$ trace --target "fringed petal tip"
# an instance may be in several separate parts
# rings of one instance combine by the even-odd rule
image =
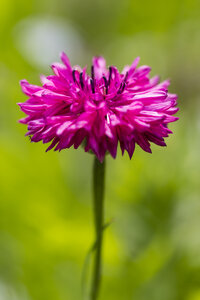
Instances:
[[[71,68],[70,60],[69,59],[65,52],[61,52],[60,55],[60,57],[62,61],[65,65],[66,67],[70,67]]]
[[[22,79],[21,81],[20,79],[20,85],[22,86],[28,84],[28,81],[26,79]]]
[[[18,123],[22,124],[26,124],[26,121],[24,119],[23,117],[23,119],[19,119],[18,122]]]

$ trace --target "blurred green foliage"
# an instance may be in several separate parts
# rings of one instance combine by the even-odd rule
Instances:
[[[199,179],[200,161],[199,156],[200,70],[200,3],[196,0],[170,0],[166,2],[159,1],[103,0],[42,0],[0,0],[0,33],[1,37],[0,58],[0,159],[0,300],[75,300],[81,299],[81,274],[85,256],[93,240],[93,220],[91,204],[91,172],[93,157],[82,150],[67,150],[60,153],[45,153],[45,146],[41,144],[32,144],[24,136],[26,129],[16,121],[23,116],[15,103],[26,100],[20,91],[19,80],[25,78],[31,82],[39,83],[39,73],[49,74],[48,64],[57,59],[60,51],[65,50],[74,64],[89,65],[92,56],[101,54],[107,58],[108,64],[115,64],[119,67],[131,63],[135,56],[141,56],[141,64],[152,65],[152,75],[157,73],[162,75],[162,79],[170,76],[172,84],[170,91],[179,93],[180,121],[170,126],[174,133],[167,141],[168,147],[164,149],[153,145],[153,155],[145,154],[138,146],[131,162],[126,155],[122,158],[119,150],[116,161],[107,156],[106,197],[106,220],[113,220],[112,225],[105,231],[103,280],[100,299],[167,300],[200,300],[200,188]]]

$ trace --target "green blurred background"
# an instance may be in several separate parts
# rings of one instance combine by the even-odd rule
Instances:
[[[15,103],[27,99],[20,91],[19,80],[24,78],[38,85],[41,72],[47,75],[51,72],[49,64],[59,60],[59,53],[63,50],[68,54],[73,64],[90,65],[92,55],[104,55],[107,59],[108,64],[115,64],[121,69],[124,64],[130,64],[137,55],[141,56],[141,64],[152,65],[152,75],[160,74],[162,79],[171,78],[170,92],[179,94],[180,120],[169,127],[175,132],[167,141],[167,149],[152,145],[153,155],[144,153],[138,146],[131,161],[119,151],[116,161],[107,156],[106,197],[106,221],[113,220],[112,225],[105,231],[103,279],[100,299],[111,300],[200,300],[200,187],[199,178],[200,160],[199,156],[200,108],[200,2],[196,0],[170,0],[166,1],[132,0],[84,0],[0,0],[0,7],[0,144],[0,300],[81,300],[81,273],[86,254],[93,241],[93,220],[91,202],[91,176],[93,157],[82,150],[67,150],[60,153],[51,152],[45,153],[45,146],[40,143],[34,144],[24,137],[27,128],[16,121],[24,116]]]

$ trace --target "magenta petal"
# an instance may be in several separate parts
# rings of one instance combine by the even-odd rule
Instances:
[[[118,144],[119,143],[123,154],[126,150],[130,158],[132,157],[137,143],[144,151],[151,153],[150,142],[162,146],[166,145],[164,140],[168,135],[172,133],[168,128],[168,124],[179,119],[173,115],[178,111],[177,104],[177,95],[168,93],[168,88],[170,84],[169,79],[159,84],[159,76],[149,78],[150,67],[146,66],[136,67],[139,61],[139,57],[135,59],[131,66],[126,66],[121,73],[114,65],[106,69],[106,60],[102,57],[94,57],[90,75],[86,73],[86,67],[82,69],[78,66],[71,67],[70,61],[66,54],[62,51],[61,56],[62,63],[54,63],[52,67],[54,75],[47,76],[42,75],[41,80],[42,86],[31,85],[25,80],[21,81],[22,91],[29,97],[25,103],[18,103],[21,109],[28,117],[20,120],[20,122],[27,125],[28,130],[26,134],[30,136],[33,142],[43,141],[43,143],[51,143],[47,150],[48,151],[53,148],[57,151],[71,147],[78,148],[84,141],[85,147],[85,151],[92,151],[102,163],[107,152],[114,158],[116,157]]]
[[[29,84],[26,80],[22,80],[21,79],[20,84],[22,88],[23,93],[27,95],[27,96],[31,96],[32,94],[41,90],[42,90],[42,87],[41,87],[34,85]]]
[[[60,56],[62,61],[65,65],[67,68],[71,69],[71,66],[70,61],[67,55],[63,52],[62,52]]]
[[[95,57],[93,58],[93,62],[95,77],[97,79],[101,79],[103,75],[106,75],[107,71],[106,66],[106,62],[104,58],[102,57]]]
[[[136,68],[139,62],[140,58],[141,57],[137,57],[133,62],[129,70],[128,71],[128,77],[131,77],[135,71]]]

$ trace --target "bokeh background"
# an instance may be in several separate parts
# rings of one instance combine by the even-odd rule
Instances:
[[[138,146],[131,162],[126,154],[123,158],[119,150],[116,161],[107,156],[106,191],[106,221],[113,221],[105,233],[103,279],[100,299],[105,300],[200,300],[200,186],[199,179],[200,159],[199,155],[200,141],[200,4],[199,0],[170,0],[166,1],[152,0],[84,0],[0,0],[0,198],[0,300],[81,300],[81,277],[85,256],[93,241],[93,220],[91,202],[91,176],[93,157],[82,150],[67,150],[60,153],[51,152],[45,153],[45,146],[40,143],[34,144],[24,137],[27,128],[16,121],[24,116],[15,103],[26,100],[19,87],[19,80],[24,78],[35,84],[39,84],[39,74],[51,74],[49,66],[52,62],[59,60],[59,53],[63,50],[67,53],[73,64],[90,65],[92,55],[104,55],[107,59],[108,64],[115,64],[121,69],[124,64],[130,64],[137,55],[141,56],[141,64],[152,65],[152,75],[161,74],[161,79],[171,78],[170,92],[179,94],[180,120],[169,127],[175,132],[167,141],[167,148],[152,147],[153,155],[144,153]],[[85,279],[87,288],[90,279]]]

